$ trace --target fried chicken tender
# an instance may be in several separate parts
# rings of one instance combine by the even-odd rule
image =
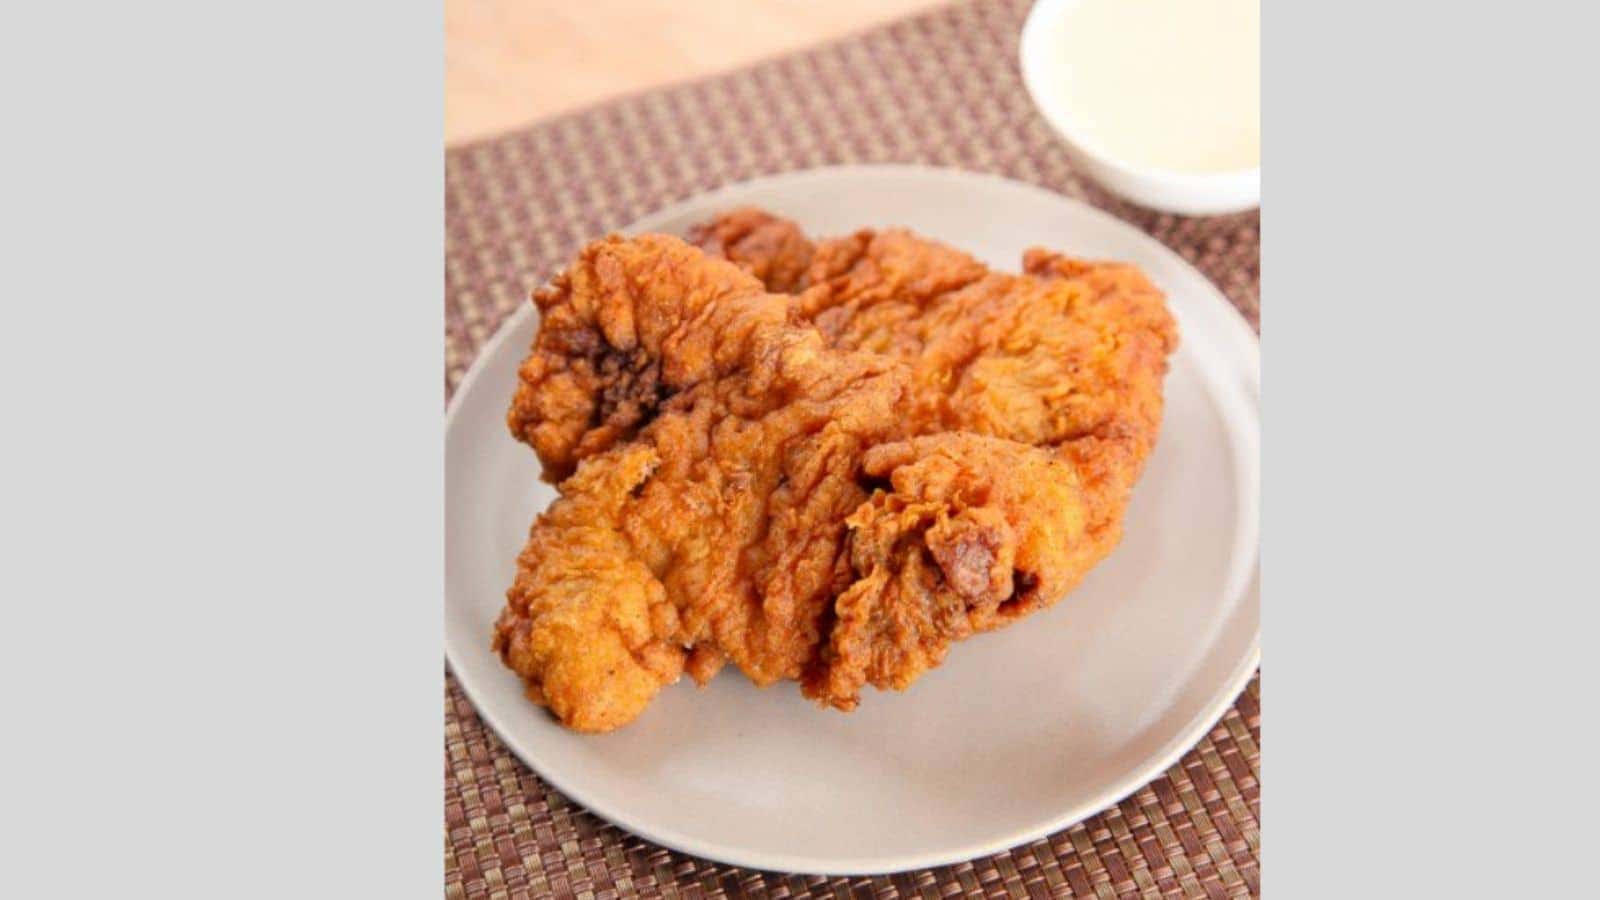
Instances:
[[[703,684],[728,659],[759,685],[798,679],[806,696],[840,709],[853,709],[865,684],[901,690],[942,659],[953,641],[1003,625],[1059,599],[1116,544],[1127,495],[1160,425],[1160,380],[1177,336],[1159,295],[1135,270],[1029,251],[1026,276],[995,274],[968,256],[896,229],[813,244],[793,224],[750,209],[721,217],[693,235],[708,252],[659,234],[597,242],[535,299],[543,317],[507,418],[513,434],[534,447],[563,496],[534,524],[493,638],[496,651],[525,681],[529,696],[577,731],[607,731],[636,718],[659,689],[686,671]]]
[[[1118,528],[1123,504],[1159,434],[1166,359],[1177,347],[1177,330],[1159,290],[1132,264],[1082,260],[1035,247],[1023,255],[1024,276],[990,271],[968,254],[899,229],[866,231],[808,246],[797,243],[798,226],[763,211],[745,208],[725,214],[696,232],[702,248],[725,256],[754,274],[774,270],[769,255],[812,260],[803,274],[767,286],[796,293],[796,318],[813,322],[833,348],[876,351],[909,359],[913,365],[914,432],[971,431],[1054,448],[1069,457],[1108,505],[1095,519],[1100,528]],[[793,233],[782,242],[738,240],[740,234]]]
[[[814,329],[787,324],[788,299],[764,291],[760,282],[672,237],[596,242],[539,302],[546,316],[508,419],[514,431],[535,446],[550,469],[576,468],[560,487],[563,496],[534,525],[496,633],[495,647],[529,685],[529,694],[576,730],[604,731],[626,722],[683,669],[688,649],[707,642],[759,684],[799,677],[816,652],[824,609],[848,573],[843,547],[846,517],[869,497],[857,476],[857,463],[868,447],[895,437],[910,375],[903,362],[877,354],[830,351]],[[716,658],[701,654],[700,676],[714,673]],[[599,384],[590,394],[572,386]]]

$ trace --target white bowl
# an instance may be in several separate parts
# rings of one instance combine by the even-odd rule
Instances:
[[[1243,211],[1260,206],[1260,166],[1245,170],[1211,173],[1191,173],[1153,169],[1118,159],[1083,138],[1073,126],[1060,98],[1044,89],[1043,66],[1052,48],[1047,39],[1051,28],[1076,0],[1038,0],[1029,14],[1021,34],[1019,61],[1024,84],[1036,108],[1062,139],[1071,162],[1105,188],[1130,202],[1159,211],[1185,215],[1215,215]]]

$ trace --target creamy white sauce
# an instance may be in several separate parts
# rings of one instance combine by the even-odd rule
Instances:
[[[1042,78],[1036,89],[1054,98],[1052,103],[1078,138],[1107,156],[1139,167],[1192,173],[1246,170],[1260,166],[1260,0],[1081,0],[1070,4],[1047,32],[1036,72]]]

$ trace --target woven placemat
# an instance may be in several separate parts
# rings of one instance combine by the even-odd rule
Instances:
[[[448,151],[446,162],[446,390],[450,391],[498,324],[586,241],[668,204],[720,185],[776,172],[840,163],[917,162],[998,173],[1088,201],[1134,223],[1180,253],[1216,283],[1254,325],[1259,322],[1259,216],[1254,213],[1200,220],[1159,215],[1124,204],[1079,177],[1025,95],[1015,63],[1026,0],[991,0],[948,7],[821,48],[713,79],[644,94],[538,124],[522,132]],[[1219,725],[1177,765],[1119,805],[1085,822],[1008,853],[936,869],[872,878],[821,878],[738,869],[660,848],[601,821],[545,785],[487,730],[453,678],[446,676],[446,896],[453,898],[528,897],[618,898],[623,897],[942,897],[983,894],[1041,897],[1235,897],[1259,895],[1259,678],[1251,683]]]

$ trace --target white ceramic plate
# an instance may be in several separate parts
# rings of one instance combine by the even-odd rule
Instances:
[[[1035,187],[974,173],[904,166],[861,166],[799,172],[723,188],[648,217],[626,230],[679,232],[721,210],[751,203],[795,219],[812,235],[837,235],[865,226],[903,225],[972,252],[991,265],[1016,272],[1024,248],[1033,245],[1137,263],[1166,293],[1183,335],[1166,383],[1167,409],[1162,436],[1132,501],[1121,547],[1061,603],[1008,629],[967,640],[904,694],[869,692],[852,715],[816,708],[789,682],[758,690],[731,667],[701,691],[687,679],[663,691],[638,721],[605,736],[567,732],[524,698],[518,679],[489,651],[490,633],[531,521],[555,496],[530,449],[510,439],[503,421],[516,370],[538,324],[530,304],[514,315],[484,349],[455,396],[447,417],[446,650],[452,669],[482,716],[512,750],[552,785],[605,819],[667,847],[738,866],[814,874],[881,873],[961,861],[1011,848],[1077,822],[1125,797],[1169,767],[1221,717],[1251,675],[1258,661],[1258,343],[1245,322],[1209,282],[1156,240],[1103,212]]]

